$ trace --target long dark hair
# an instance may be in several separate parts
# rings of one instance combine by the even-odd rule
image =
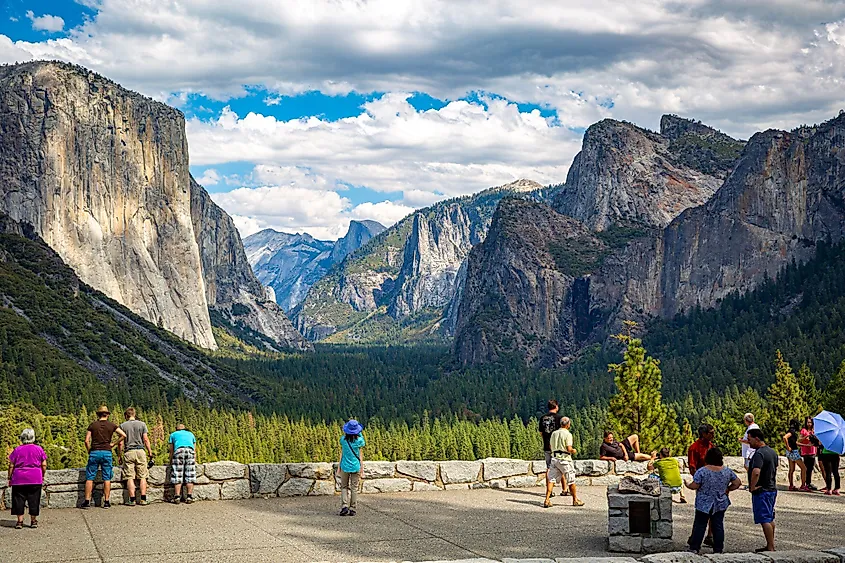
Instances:
[[[355,441],[359,436],[359,434],[345,434],[345,437],[346,441],[350,443]]]
[[[798,419],[791,419],[789,422],[788,432],[797,434],[799,430],[800,426]]]
[[[813,417],[809,416],[808,415],[805,419],[804,428],[808,430],[810,430],[810,425],[812,425],[814,430],[814,421]]]

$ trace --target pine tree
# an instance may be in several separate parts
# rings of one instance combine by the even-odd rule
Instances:
[[[646,355],[641,339],[635,338],[631,335],[631,331],[636,328],[636,324],[626,321],[627,333],[614,336],[626,345],[622,364],[610,364],[607,369],[614,374],[617,392],[610,400],[608,422],[620,439],[631,434],[637,434],[640,438],[641,450],[646,452],[663,447],[683,448],[675,410],[664,403],[662,399],[662,378],[658,360]]]
[[[807,364],[803,363],[796,374],[796,378],[805,401],[809,409],[806,414],[812,417],[822,410],[823,397],[817,386],[815,376],[810,370]]]
[[[831,379],[826,389],[824,400],[824,405],[827,410],[838,413],[845,413],[845,361],[843,361],[835,375]]]
[[[804,398],[802,391],[789,363],[783,357],[781,351],[777,349],[775,361],[775,381],[768,389],[766,397],[768,404],[764,429],[768,440],[772,443],[777,443],[788,428],[790,420],[795,419],[802,421],[808,414],[810,410]]]

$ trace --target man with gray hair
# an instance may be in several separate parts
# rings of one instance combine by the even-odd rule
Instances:
[[[746,427],[746,431],[740,441],[742,445],[742,457],[744,461],[744,467],[748,470],[750,466],[750,462],[756,452],[749,444],[748,435],[748,431],[754,429],[759,429],[759,426],[755,422],[755,416],[751,413],[746,413],[744,416],[744,423]],[[750,481],[750,475],[749,477],[749,483]]]
[[[550,439],[550,444],[552,451],[552,458],[550,467],[548,471],[546,497],[544,503],[544,508],[551,508],[551,493],[556,482],[560,482],[565,489],[567,484],[573,500],[573,506],[583,506],[584,504],[577,496],[575,481],[576,474],[573,466],[572,455],[578,453],[573,446],[573,438],[570,431],[571,421],[569,417],[562,417],[560,421],[560,428],[553,433]]]

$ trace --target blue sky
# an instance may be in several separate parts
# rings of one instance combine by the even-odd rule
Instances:
[[[655,130],[663,112],[698,118],[740,138],[769,127],[788,128],[832,117],[845,103],[840,85],[845,78],[845,6],[818,0],[750,0],[746,2],[650,0],[632,5],[605,0],[505,0],[496,4],[439,0],[309,0],[239,0],[0,0],[0,63],[52,57],[84,65],[126,86],[181,109],[185,114],[192,173],[233,217],[244,235],[266,226],[326,238],[342,236],[350,219],[376,219],[388,225],[423,205],[523,178],[545,184],[563,182],[587,126],[603,118],[624,119]]]

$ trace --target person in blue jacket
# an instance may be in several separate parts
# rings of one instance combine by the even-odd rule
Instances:
[[[362,435],[363,427],[358,421],[351,419],[343,427],[344,435],[340,438],[341,456],[338,471],[341,492],[342,506],[339,516],[355,516],[357,507],[357,494],[363,467],[363,462],[361,450],[367,443]]]

